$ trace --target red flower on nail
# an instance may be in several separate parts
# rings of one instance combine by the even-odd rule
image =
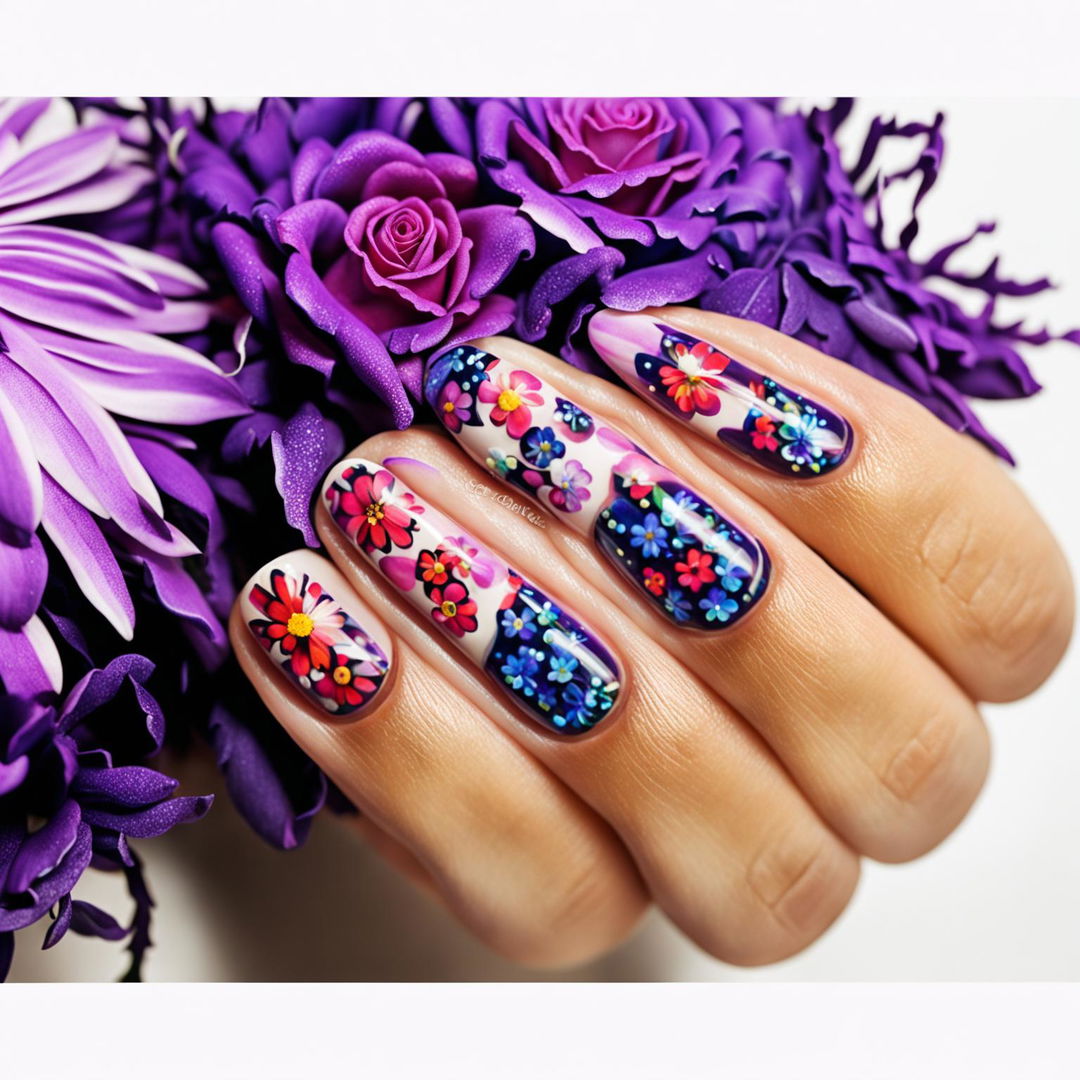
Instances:
[[[434,552],[425,550],[420,553],[417,569],[419,576],[427,585],[436,586],[443,586],[450,580],[452,572],[461,561],[459,556],[441,549]]]
[[[275,568],[270,574],[270,589],[255,584],[249,595],[250,603],[267,618],[253,621],[250,625],[266,649],[271,649],[276,642],[287,659],[296,678],[306,677],[314,669],[323,669],[329,664],[332,644],[341,639],[345,616],[338,604],[324,592],[318,583],[310,582],[306,574],[300,581]]]
[[[645,588],[654,595],[658,596],[663,593],[666,583],[666,576],[662,571],[655,570],[651,567],[645,567],[643,571]]]
[[[372,696],[380,684],[363,674],[365,668],[371,669],[370,673],[375,673],[370,662],[348,658],[332,649],[325,670],[319,671],[313,679],[313,689],[322,697],[334,701],[339,709],[343,707],[357,708]]]
[[[705,415],[714,415],[720,410],[721,402],[717,390],[723,385],[718,376],[723,372],[730,362],[730,358],[704,342],[698,342],[691,349],[681,342],[677,342],[670,354],[676,366],[664,365],[659,372],[661,380],[680,412],[687,414],[698,413]]]
[[[678,581],[681,586],[689,588],[692,592],[697,593],[704,585],[716,580],[716,574],[711,568],[713,556],[695,549],[691,549],[687,553],[685,562],[675,562],[675,569],[678,573]]]
[[[779,444],[773,433],[777,430],[775,424],[768,416],[758,416],[755,421],[755,427],[751,434],[751,440],[755,449],[762,450],[775,451]]]
[[[434,605],[431,613],[434,620],[455,635],[462,638],[465,633],[475,631],[478,625],[476,620],[477,604],[471,599],[465,586],[457,582],[452,582],[444,587],[435,587],[430,590],[429,596]]]
[[[505,610],[511,607],[515,601],[519,591],[523,583],[523,579],[511,572],[508,576],[508,591],[499,605],[499,610]]]
[[[390,500],[394,494],[395,481],[391,473],[381,468],[373,475],[351,466],[344,470],[337,484],[333,485],[327,493],[331,512],[335,519],[360,548],[366,551],[377,550],[389,552],[392,546],[407,548],[412,544],[412,534],[419,526],[412,514]],[[338,484],[348,485],[344,491]]]

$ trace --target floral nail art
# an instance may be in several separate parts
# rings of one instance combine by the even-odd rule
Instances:
[[[612,367],[629,386],[680,419],[767,468],[780,474],[804,479],[827,474],[843,463],[852,449],[852,429],[841,416],[748,367],[714,345],[667,326],[646,315],[602,311],[593,316],[589,326],[590,341],[602,359]]]
[[[382,647],[349,615],[319,583],[288,568],[275,567],[263,573],[247,594],[248,628],[274,661],[321,707],[335,716],[353,713],[367,705],[380,689],[388,673],[389,661]]]
[[[427,618],[541,723],[560,734],[576,735],[591,730],[613,710],[620,690],[620,671],[610,652],[594,633],[449,519],[405,489],[388,469],[361,459],[350,459],[336,468],[325,483],[322,496],[333,520],[380,572]],[[528,417],[513,421],[516,412],[541,405],[537,388],[528,381],[510,377],[487,403],[500,411],[500,424],[525,432],[533,429]],[[461,385],[444,398],[457,404],[470,397],[465,415],[454,418],[462,424],[474,423],[478,393]],[[371,522],[394,522],[384,537],[374,531]]]
[[[426,375],[425,395],[462,446],[493,473],[544,504],[583,535],[593,535],[598,546],[632,585],[672,622],[684,626],[713,631],[735,623],[758,601],[768,584],[770,562],[764,548],[681,480],[616,429],[599,423],[582,407],[560,396],[535,375],[471,346],[458,346],[433,360]],[[456,427],[437,406],[441,400],[461,401],[467,396],[472,404]],[[529,414],[511,430],[508,416],[526,407]],[[510,387],[517,397],[502,398]]]

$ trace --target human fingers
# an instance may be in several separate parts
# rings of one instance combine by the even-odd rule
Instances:
[[[589,337],[596,351],[631,388],[671,420],[694,434],[697,453],[763,503],[864,591],[935,658],[977,700],[1008,701],[1032,692],[1056,666],[1070,638],[1073,616],[1073,591],[1068,567],[1059,546],[1017,485],[982,446],[948,428],[914,400],[864,373],[761,325],[683,307],[631,314],[601,311],[590,320]]]
[[[986,732],[970,701],[932,660],[764,508],[702,465],[680,428],[672,426],[663,466],[637,442],[653,445],[652,432],[628,434],[622,422],[634,418],[642,429],[656,423],[635,401],[620,410],[609,405],[612,387],[520,342],[498,338],[453,348],[430,362],[424,389],[436,413],[470,457],[538,502],[599,551],[620,571],[615,590],[631,593],[629,605],[667,646],[759,729],[821,812],[860,852],[891,860],[914,857],[940,841],[961,819],[981,786],[987,763]],[[591,574],[603,587],[612,581],[602,567]]]
[[[611,823],[631,851],[655,899],[672,919],[706,949],[731,962],[758,963],[789,955],[819,935],[846,904],[857,877],[857,860],[820,820],[752,730],[676,661],[568,567],[548,540],[560,527],[539,528],[511,508],[478,494],[478,471],[437,436],[416,429],[377,436],[330,471],[315,524],[334,559],[349,577],[375,568],[412,614],[418,634],[436,633],[453,642],[457,669],[487,670],[487,707],[500,708],[507,730]],[[583,637],[594,656],[599,642],[620,671],[617,704],[599,715],[592,712],[581,665],[559,634],[561,626]],[[367,518],[397,525],[397,536],[372,535]],[[589,616],[566,623],[566,597]],[[470,624],[448,627],[468,600]],[[454,592],[455,612],[442,609],[454,580],[464,587]],[[469,527],[449,516],[448,506],[464,516]],[[343,497],[349,490],[360,492],[358,504]]]
[[[451,685],[435,677],[423,658],[392,634],[331,563],[310,552],[298,551],[278,559],[255,575],[237,599],[229,630],[241,666],[277,720],[389,840],[378,846],[407,870],[421,874],[455,914],[491,947],[517,961],[535,966],[563,966],[584,961],[610,948],[629,933],[647,902],[635,868],[609,829],[556,778],[503,733],[483,711]]]

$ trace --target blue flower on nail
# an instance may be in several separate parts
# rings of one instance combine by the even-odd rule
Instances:
[[[704,612],[708,622],[726,622],[738,611],[739,605],[735,600],[725,594],[721,589],[713,587],[706,596],[699,601],[698,605]]]
[[[512,609],[504,611],[501,622],[503,631],[509,638],[520,637],[522,642],[528,641],[534,636],[536,629],[534,624],[535,616],[532,610],[525,608],[518,612]]]
[[[539,663],[534,655],[534,651],[524,646],[519,646],[516,656],[508,656],[500,670],[505,677],[505,681],[515,690],[524,690],[528,693],[535,689],[536,685],[535,677],[539,669]]]
[[[539,625],[546,627],[552,625],[558,620],[560,612],[550,601],[545,601],[536,614],[536,618]]]
[[[587,432],[593,427],[593,419],[589,414],[572,402],[556,397],[555,417],[564,423],[576,434]]]
[[[738,593],[744,590],[750,576],[748,571],[741,566],[732,563],[725,559],[721,562],[718,558],[718,569],[724,568],[719,580],[721,586],[730,593]]]
[[[549,680],[559,683],[567,683],[572,679],[574,671],[578,666],[578,659],[563,653],[558,653],[550,657],[550,669],[547,676]]]
[[[665,610],[678,622],[687,621],[690,617],[692,609],[692,601],[686,598],[682,590],[678,589],[671,589],[664,597],[663,601]]]
[[[522,442],[524,456],[530,463],[538,468],[547,468],[553,460],[563,457],[565,450],[565,444],[556,437],[554,430],[550,427],[532,427],[526,433]]]
[[[572,683],[564,689],[562,696],[562,709],[551,718],[557,727],[573,726],[587,726],[591,724],[593,719],[587,700],[587,695],[577,683]]]
[[[550,710],[555,706],[557,699],[557,695],[556,688],[549,684],[539,684],[537,688],[537,702],[540,707],[545,710]]]
[[[821,424],[817,415],[811,409],[806,408],[798,415],[789,412],[784,414],[784,421],[777,432],[784,444],[781,449],[781,455],[787,460],[797,464],[809,464],[812,468],[815,459],[821,456],[823,451],[821,444],[828,433]]]
[[[655,557],[659,555],[662,549],[668,548],[667,530],[661,526],[660,520],[655,513],[648,513],[642,524],[636,524],[631,527],[631,546],[642,548],[642,554],[646,557]]]
[[[691,493],[681,490],[674,495],[665,495],[660,518],[663,525],[670,527],[675,526],[680,533],[689,533],[697,519],[695,515],[694,519],[688,520],[693,513],[699,508],[700,503]]]

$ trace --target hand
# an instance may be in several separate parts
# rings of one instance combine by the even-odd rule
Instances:
[[[372,437],[329,473],[315,521],[332,562],[305,550],[285,555],[260,571],[238,598],[229,629],[242,666],[276,717],[362,811],[358,828],[396,865],[439,897],[490,946],[527,965],[577,964],[618,944],[652,901],[705,950],[733,964],[771,963],[806,947],[842,912],[857,884],[859,856],[893,862],[923,855],[958,825],[984,782],[990,749],[976,701],[1010,701],[1032,692],[1055,667],[1070,636],[1073,609],[1070,575],[1054,539],[1004,469],[977,443],[950,430],[915,402],[865,374],[758,325],[678,307],[640,315],[597,314],[589,329],[595,349],[643,399],[512,339],[486,339],[433,358],[425,391],[446,432],[417,428]]]

